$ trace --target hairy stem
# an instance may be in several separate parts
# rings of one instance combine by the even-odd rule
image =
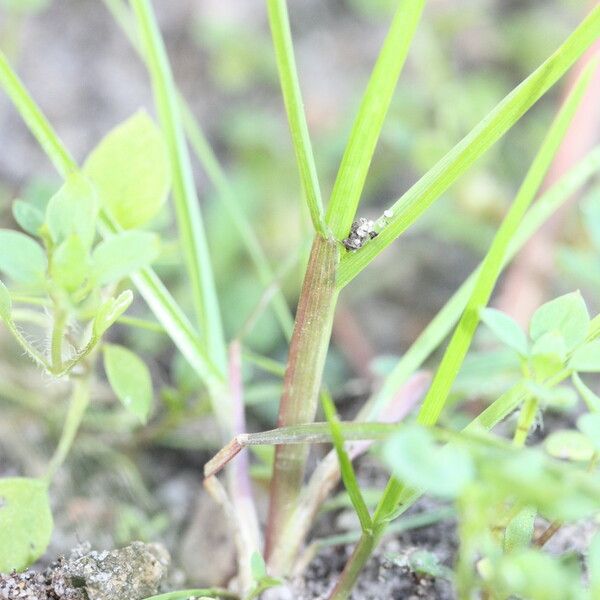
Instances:
[[[313,244],[299,303],[288,359],[277,427],[282,427],[312,422],[315,418],[322,375],[332,328],[333,315],[337,297],[335,277],[339,251],[336,243],[317,236]],[[281,535],[296,506],[301,489],[308,450],[306,445],[294,446],[277,446],[272,483],[266,545],[266,554],[273,574],[284,573],[290,565],[281,564],[279,559],[287,541]]]

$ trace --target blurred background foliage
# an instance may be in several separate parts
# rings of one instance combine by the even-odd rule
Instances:
[[[259,0],[179,0],[155,3],[177,79],[224,166],[235,196],[255,227],[292,309],[297,301],[310,233],[309,218],[303,204],[278,84],[263,2]],[[361,216],[376,217],[478,122],[510,90],[554,50],[585,14],[582,0],[430,0],[383,131],[360,209]],[[444,196],[417,226],[390,248],[344,292],[325,378],[340,401],[363,393],[367,361],[373,373],[385,373],[474,267],[486,249],[544,135],[562,92],[559,85]],[[121,326],[112,332],[112,339],[137,350],[151,366],[157,395],[154,419],[143,429],[126,416],[101,381],[74,455],[70,482],[55,502],[68,502],[64,539],[53,542],[59,550],[71,542],[74,522],[89,522],[82,535],[118,542],[161,535],[175,542],[179,525],[187,523],[202,459],[194,454],[161,455],[162,465],[156,466],[154,447],[212,448],[216,436],[205,416],[209,406],[195,377],[161,332]],[[106,131],[142,106],[154,110],[145,70],[99,0],[0,0],[0,43],[76,158],[82,159]],[[352,120],[396,0],[291,0],[290,9],[301,83],[324,196],[329,193]],[[51,384],[23,359],[4,331],[0,331],[0,472],[37,471],[57,435],[64,411],[64,385]],[[260,305],[264,291],[237,234],[201,168],[196,170],[228,337],[237,336]],[[60,185],[47,161],[7,101],[0,96],[0,226],[13,228],[11,200],[46,198]],[[581,286],[594,315],[598,310],[600,236],[597,226],[600,202],[597,193],[568,215],[549,298]],[[483,337],[465,366],[454,392],[457,400],[481,400],[499,395],[518,368],[517,363]],[[246,362],[246,392],[254,427],[273,426],[281,379]],[[157,270],[183,304],[189,306],[172,215],[167,209],[151,224],[165,239]],[[286,342],[271,311],[265,310],[244,339],[246,350],[284,362]],[[94,493],[105,499],[111,489],[119,501],[107,508],[95,503]],[[143,302],[138,299],[131,314],[151,319]],[[269,460],[268,453],[260,452],[256,473]],[[172,475],[169,460],[181,465],[181,475]]]

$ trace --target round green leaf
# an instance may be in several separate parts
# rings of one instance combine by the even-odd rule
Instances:
[[[153,394],[151,378],[147,366],[137,355],[122,346],[105,344],[104,349],[104,365],[109,382],[113,390],[126,409],[137,417],[142,423],[146,422],[151,409]]]
[[[528,351],[528,344],[526,335],[516,321],[504,313],[498,310],[490,308],[486,308],[481,311],[481,319],[500,341],[517,352],[521,355],[526,355]]]
[[[53,527],[53,522],[46,484],[40,480],[23,478],[0,479],[0,572],[9,572],[13,570],[24,570],[43,554],[49,543]]]
[[[38,235],[40,229],[44,223],[44,214],[39,208],[28,202],[19,199],[14,201],[12,207],[13,217],[23,230],[32,235]]]
[[[587,335],[590,319],[585,302],[579,291],[562,296],[542,305],[533,315],[530,324],[530,335],[533,340],[537,340],[546,333],[555,332],[562,336],[569,351],[584,341]]]
[[[43,281],[47,267],[47,260],[45,252],[40,245],[27,235],[13,230],[0,229],[0,270],[17,283],[34,285]]]
[[[91,182],[84,176],[76,174],[69,176],[63,185],[49,201],[46,211],[46,223],[51,236],[54,243],[59,244],[74,234],[78,236],[84,245],[89,248],[94,240],[98,210],[97,194]]]
[[[595,451],[593,444],[586,436],[579,432],[574,430],[560,430],[549,435],[544,444],[546,450],[552,457],[574,461],[587,461],[591,459]]]
[[[99,190],[100,200],[103,206],[122,227],[128,229],[142,226],[155,216],[165,202],[170,185],[170,175],[168,154],[161,132],[145,111],[140,111],[110,132],[91,153],[84,166],[84,171],[91,179]]]
[[[93,253],[93,271],[95,281],[102,285],[117,281],[144,267],[149,265],[155,260],[159,253],[159,239],[157,235],[152,233],[139,231],[130,231],[109,238],[98,244]]]
[[[61,287],[70,292],[74,291],[82,285],[89,275],[90,269],[90,261],[88,251],[78,236],[73,234],[58,246],[52,256],[51,270],[50,271],[52,279]]]
[[[568,365],[572,370],[580,372],[600,372],[600,340],[595,340],[581,346],[575,350]]]

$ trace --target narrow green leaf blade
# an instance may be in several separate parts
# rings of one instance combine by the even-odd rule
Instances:
[[[23,570],[37,560],[45,551],[49,543],[53,527],[53,522],[50,506],[47,487],[44,482],[36,479],[19,478],[0,479],[0,572],[8,573],[14,570]]]
[[[43,282],[47,268],[47,260],[45,252],[39,244],[27,235],[12,230],[0,229],[0,271],[17,283],[34,285]]]
[[[93,267],[93,276],[97,282],[102,285],[117,281],[144,267],[149,266],[157,257],[159,253],[159,239],[157,235],[152,233],[139,231],[128,231],[108,238],[101,242],[94,250],[92,255]]]
[[[110,344],[105,344],[103,349],[104,365],[109,382],[113,390],[125,408],[139,419],[141,423],[146,423],[152,407],[153,391],[150,373],[145,363],[135,354],[122,346]]]
[[[510,209],[497,232],[482,265],[470,298],[448,346],[418,416],[419,424],[431,425],[437,422],[472,340],[479,322],[480,311],[486,306],[502,269],[511,241],[516,234],[520,223],[535,196],[571,122],[577,108],[589,83],[594,64],[585,69],[552,124],[524,180]]]
[[[372,525],[372,521],[370,513],[359,486],[353,466],[349,456],[344,447],[344,440],[341,428],[332,399],[327,393],[322,393],[322,399],[323,409],[328,422],[334,447],[337,454],[343,483],[353,505],[361,525],[363,531],[371,530]]]
[[[326,236],[327,228],[325,224],[324,212],[314,157],[303,107],[303,104],[296,66],[286,0],[268,0],[267,4],[270,24],[280,81],[296,158],[304,193],[309,209],[314,228],[321,236]]]
[[[226,347],[212,266],[189,155],[182,127],[178,98],[168,58],[150,0],[132,0],[131,4],[137,21],[139,37],[152,82],[157,110],[167,145],[173,180],[173,196],[182,248],[201,334],[209,355],[221,374],[225,374],[226,358]]]
[[[600,6],[593,9],[589,15],[554,53],[535,71],[506,97],[460,142],[398,200],[391,209],[392,216],[377,237],[356,252],[346,254],[340,263],[338,275],[338,287],[343,287],[361,271],[380,253],[419,218],[424,211],[437,199],[482,155],[512,127],[564,74],[600,35]]]
[[[84,164],[83,171],[97,186],[103,207],[121,227],[128,229],[142,226],[152,219],[165,203],[170,185],[169,163],[166,146],[161,132],[146,112],[142,109],[106,135],[91,153]]]
[[[347,236],[356,212],[372,158],[396,85],[404,64],[425,4],[425,0],[401,0],[373,70],[347,144],[336,179],[327,211],[327,222],[337,240],[341,240]]]

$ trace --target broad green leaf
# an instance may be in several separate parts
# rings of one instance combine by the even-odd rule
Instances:
[[[533,537],[535,521],[537,510],[532,507],[526,507],[520,511],[517,515],[512,518],[505,529],[503,546],[505,552],[511,552],[529,546]]]
[[[141,110],[107,134],[86,160],[83,171],[95,184],[99,193],[101,204],[121,227],[128,229],[142,226],[153,218],[161,208],[166,200],[170,184],[169,165],[167,151],[161,132],[145,111]]]
[[[581,379],[577,373],[573,373],[572,380],[574,385],[586,404],[590,412],[596,412],[600,413],[600,397],[591,390]]]
[[[152,407],[153,390],[150,374],[146,364],[135,354],[126,348],[117,345],[108,344],[104,345],[104,365],[109,382],[113,390],[126,409],[137,417],[142,423],[146,423],[149,414]]]
[[[339,288],[344,287],[380,253],[408,228],[479,158],[507,132],[565,73],[600,35],[600,7],[596,7],[590,14],[558,49],[535,71],[500,102],[477,126],[414,185],[391,207],[392,217],[384,220],[385,224],[377,237],[372,240],[357,252],[347,253],[340,262],[336,283]]]
[[[0,281],[0,320],[7,322],[11,322],[12,301],[8,290],[2,281]]]
[[[593,444],[597,451],[600,450],[600,414],[596,413],[586,413],[577,419],[577,427]]]
[[[552,433],[545,440],[544,445],[547,452],[553,457],[573,461],[589,461],[595,453],[594,446],[587,436],[575,430],[560,430]]]
[[[568,364],[569,368],[575,371],[582,372],[600,372],[600,340],[596,340],[583,345],[575,350]]]
[[[93,326],[93,333],[95,337],[100,338],[103,334],[127,309],[133,301],[133,293],[129,290],[125,290],[116,298],[111,298],[102,304],[97,313],[94,319]]]
[[[0,229],[0,271],[17,283],[28,284],[40,284],[44,279],[47,268],[47,260],[45,252],[40,245],[27,235],[12,230]]]
[[[557,298],[539,307],[532,317],[530,324],[530,335],[535,342],[545,334],[554,332],[563,336],[567,350],[571,350],[585,341],[590,321],[588,310],[581,294],[577,291]]]
[[[59,245],[53,253],[50,271],[51,276],[54,282],[68,292],[72,292],[79,288],[89,276],[90,272],[90,260],[88,250],[81,240],[76,234],[72,234]]]
[[[37,560],[45,551],[49,543],[53,527],[53,521],[49,503],[48,493],[46,484],[40,480],[23,478],[0,479],[0,572],[9,572],[13,570],[23,570]]]
[[[152,233],[139,231],[129,231],[108,238],[101,242],[94,250],[92,255],[93,263],[93,275],[98,284],[102,285],[117,281],[144,267],[148,266],[155,260],[159,253],[159,239],[157,235]]]
[[[437,447],[431,436],[423,427],[407,427],[391,437],[383,446],[383,459],[395,477],[407,484],[418,489],[424,489],[434,495],[444,498],[455,498],[473,478],[475,473],[474,466],[468,452],[460,446],[450,445],[441,449]]]
[[[12,203],[12,211],[14,219],[24,231],[32,235],[38,235],[40,229],[44,223],[44,213],[37,207],[30,203],[23,200],[17,199]]]
[[[98,214],[98,208],[97,193],[90,181],[85,177],[79,174],[68,175],[64,184],[50,200],[46,209],[46,225],[55,244],[59,244],[75,233],[86,247],[90,247],[93,242],[96,230],[96,222]]]
[[[490,308],[486,308],[481,311],[480,315],[481,319],[501,342],[518,352],[520,355],[525,356],[528,351],[528,344],[526,335],[517,323],[510,317],[506,314],[498,310]]]

